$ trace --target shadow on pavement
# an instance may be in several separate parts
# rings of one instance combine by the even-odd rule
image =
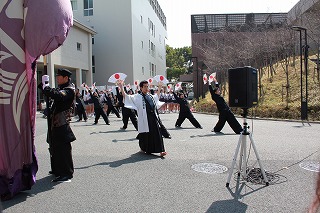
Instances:
[[[26,201],[28,197],[32,197],[42,192],[48,191],[54,189],[54,186],[60,183],[52,183],[51,181],[53,178],[54,177],[50,175],[38,180],[36,180],[36,183],[32,186],[31,190],[29,190],[21,192],[13,197],[12,199],[5,201],[2,202],[2,204],[3,210],[4,210],[19,203]]]
[[[143,152],[138,152],[136,153],[131,155],[130,157],[116,161],[110,162],[106,162],[95,164],[89,166],[79,167],[74,169],[85,169],[96,166],[109,166],[115,168],[113,167],[118,167],[122,165],[127,164],[134,163],[142,161],[155,159],[164,158],[155,155],[142,153]]]
[[[207,213],[245,213],[247,209],[247,205],[235,199],[230,199],[232,200],[223,200],[214,202],[206,212]]]
[[[223,133],[219,132],[221,133],[214,133],[202,135],[191,135],[190,138],[201,137],[210,137],[215,136],[213,137],[220,136],[233,135],[237,135],[234,133],[225,133],[227,134]]]
[[[169,130],[183,130],[194,129],[198,129],[195,127],[175,127],[173,128],[166,128]]]
[[[248,195],[253,193],[266,187],[265,185],[260,187],[256,189],[254,189],[246,184],[246,182],[241,181],[241,184],[240,182],[240,178],[239,176],[236,180],[236,186],[232,188],[226,187],[233,198],[233,199],[228,200],[224,200],[213,202],[212,204],[206,212],[207,213],[230,213],[228,212],[237,213],[242,213],[246,212],[248,205],[239,201],[241,199]],[[245,187],[244,191],[248,191],[248,192],[241,194],[241,192]],[[231,190],[234,189],[234,192]]]
[[[133,141],[137,141],[137,139],[136,138],[132,138],[130,139],[124,139],[118,140],[119,139],[114,139],[111,141],[115,143],[118,142],[124,142]]]
[[[116,133],[131,132],[132,131],[133,132],[134,131],[138,132],[135,130],[123,130],[119,129],[119,130],[108,131],[104,132],[104,131],[95,132],[91,132],[90,135],[95,134],[101,134]]]

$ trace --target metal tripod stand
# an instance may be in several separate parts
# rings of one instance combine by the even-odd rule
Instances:
[[[229,187],[230,182],[239,151],[240,150],[239,162],[238,167],[238,176],[242,175],[243,178],[246,179],[248,173],[247,168],[246,160],[247,156],[247,137],[249,137],[252,146],[258,162],[260,167],[264,182],[265,182],[266,186],[270,185],[269,184],[268,180],[267,180],[265,172],[261,163],[260,160],[256,147],[251,134],[248,130],[247,118],[248,110],[247,108],[243,108],[243,113],[242,115],[244,119],[243,127],[243,131],[240,136],[237,147],[236,148],[229,174],[226,185],[226,187]]]

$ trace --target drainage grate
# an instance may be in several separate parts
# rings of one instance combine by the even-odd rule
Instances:
[[[318,162],[303,162],[299,164],[300,167],[309,171],[316,172],[320,172],[320,163]]]
[[[210,174],[224,173],[225,172],[228,170],[227,167],[220,165],[212,163],[198,163],[200,164],[195,164],[190,167],[195,171]]]

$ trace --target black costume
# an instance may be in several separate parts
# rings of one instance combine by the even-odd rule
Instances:
[[[138,130],[138,125],[137,121],[136,114],[135,110],[131,109],[125,107],[123,101],[123,97],[121,93],[120,94],[119,89],[117,86],[116,91],[116,95],[118,100],[118,104],[121,108],[122,106],[122,113],[123,127],[120,129],[126,129],[128,125],[129,117],[136,130]],[[127,94],[126,88],[124,88],[124,89]]]
[[[214,132],[220,132],[224,126],[226,121],[227,121],[230,126],[236,134],[240,134],[243,130],[241,126],[237,120],[229,107],[222,96],[215,93],[218,87],[218,84],[215,85],[217,86],[213,89],[211,85],[209,85],[209,90],[211,94],[212,100],[215,101],[217,107],[219,112],[219,119],[216,125],[213,129]]]
[[[121,118],[121,117],[118,110],[116,110],[118,109],[114,107],[114,99],[109,97],[105,92],[104,97],[105,95],[104,100],[105,100],[104,102],[108,105],[107,114],[108,117],[111,111],[119,118]]]
[[[110,123],[108,118],[105,112],[101,103],[100,104],[100,99],[98,95],[97,96],[93,95],[91,90],[89,90],[89,91],[91,98],[92,101],[94,105],[95,119],[94,124],[97,124],[100,117],[101,116],[102,116],[106,124],[109,125]],[[97,94],[99,93],[97,92],[96,92]]]
[[[202,127],[199,123],[194,117],[192,114],[191,110],[190,110],[188,101],[184,98],[181,98],[179,97],[173,92],[174,97],[178,104],[179,102],[180,106],[180,109],[179,116],[177,120],[175,125],[176,127],[180,127],[182,123],[183,123],[186,118],[192,123],[194,127],[203,129],[202,128]]]
[[[141,150],[147,153],[158,153],[165,152],[164,144],[163,142],[163,138],[159,128],[158,120],[158,116],[157,112],[156,105],[152,96],[148,94],[143,94],[141,93],[146,104],[147,120],[148,120],[149,132],[143,133],[139,133],[139,145]]]
[[[72,151],[71,142],[77,139],[76,138],[70,127],[69,123],[71,119],[71,115],[73,106],[73,102],[75,98],[75,90],[74,85],[69,83],[62,84],[57,88],[51,88],[47,86],[43,89],[43,93],[52,100],[53,100],[53,104],[50,108],[50,118],[51,124],[48,130],[48,139],[51,158],[51,164],[52,172],[57,178],[52,181],[67,180],[73,178],[74,169],[72,157]],[[58,74],[66,72],[64,69],[60,70],[59,68],[57,76]],[[70,76],[72,72],[68,71],[69,72],[68,76]]]
[[[87,120],[87,116],[85,111],[85,107],[84,109],[85,105],[83,99],[80,93],[77,93],[76,96],[76,110],[77,114],[79,117],[78,121],[81,121],[82,120],[82,116],[86,122]]]

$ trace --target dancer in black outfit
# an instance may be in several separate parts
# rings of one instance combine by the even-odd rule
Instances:
[[[175,127],[181,127],[181,125],[187,117],[194,127],[202,129],[202,127],[199,123],[194,117],[189,107],[189,104],[185,97],[183,93],[178,93],[178,95],[175,95],[177,94],[173,92],[174,97],[178,104],[180,104],[180,109],[179,116],[176,122]]]
[[[240,134],[243,130],[241,126],[237,120],[229,107],[222,96],[219,87],[218,83],[214,77],[213,81],[215,85],[213,89],[212,85],[209,85],[209,90],[211,94],[212,100],[215,101],[217,107],[219,112],[219,119],[212,131],[216,132],[220,132],[224,126],[226,121],[227,121],[230,126],[236,134]]]
[[[110,124],[109,120],[103,109],[103,107],[101,103],[100,104],[100,99],[97,91],[96,91],[92,93],[91,88],[90,90],[88,86],[86,86],[90,94],[92,100],[94,104],[95,120],[93,124],[97,124],[100,117],[101,116],[102,116],[104,120],[107,125],[111,125]]]
[[[105,102],[108,106],[107,111],[107,115],[108,117],[111,111],[119,118],[121,118],[121,117],[118,110],[116,110],[118,109],[114,107],[114,98],[113,98],[111,93],[105,93],[104,96],[105,96],[104,100],[105,98]]]
[[[84,102],[82,96],[79,91],[79,89],[76,89],[76,108],[77,114],[79,117],[80,118],[76,121],[78,122],[82,120],[82,116],[84,119],[86,123],[87,120],[87,115],[86,115]]]
[[[127,129],[129,119],[129,117],[136,130],[138,130],[138,125],[137,121],[136,114],[135,110],[131,109],[125,107],[123,101],[123,96],[122,92],[119,92],[119,88],[117,86],[116,90],[116,94],[118,101],[120,107],[121,105],[122,109],[122,113],[123,127],[119,128],[124,130]],[[126,94],[131,95],[133,94],[133,91],[131,89],[128,91],[127,92],[126,87],[124,87],[124,92],[126,92]]]

